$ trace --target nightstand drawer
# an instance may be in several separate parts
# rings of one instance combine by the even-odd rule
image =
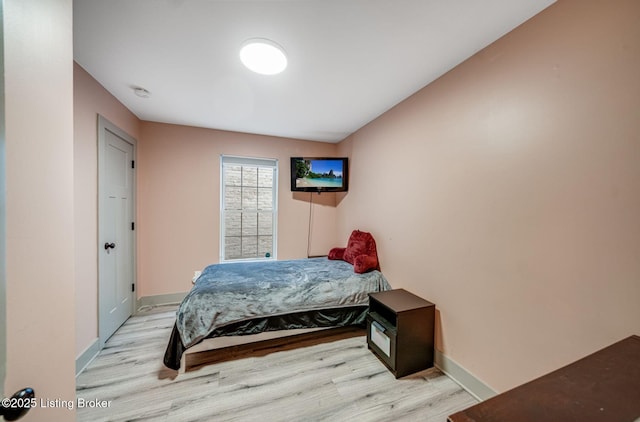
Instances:
[[[395,368],[396,342],[397,336],[396,328],[374,311],[367,315],[367,341],[370,348],[374,350],[380,359],[383,360],[393,371]]]

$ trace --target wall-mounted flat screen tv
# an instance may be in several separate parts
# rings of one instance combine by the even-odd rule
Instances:
[[[348,157],[333,158],[323,157],[324,158],[316,157],[312,158],[306,157],[291,157],[291,191],[314,192],[344,192],[348,190]]]

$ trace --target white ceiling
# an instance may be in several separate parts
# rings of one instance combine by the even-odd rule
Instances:
[[[74,0],[74,59],[138,117],[144,120],[320,141],[338,142],[554,2],[550,0],[191,0]],[[273,76],[255,74],[243,67],[239,59],[239,48],[246,39],[269,38],[282,46],[288,54],[289,66],[283,73]],[[151,98],[145,99],[135,96],[133,88],[139,86],[151,91]]]

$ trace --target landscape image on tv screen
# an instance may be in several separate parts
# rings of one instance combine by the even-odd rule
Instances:
[[[339,188],[343,187],[343,160],[339,159],[334,160],[328,159],[305,159],[303,160],[297,160],[295,164],[296,166],[296,188]]]

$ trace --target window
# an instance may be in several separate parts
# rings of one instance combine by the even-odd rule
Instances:
[[[244,259],[275,259],[276,255],[277,190],[277,160],[228,156],[221,156],[221,261]]]

